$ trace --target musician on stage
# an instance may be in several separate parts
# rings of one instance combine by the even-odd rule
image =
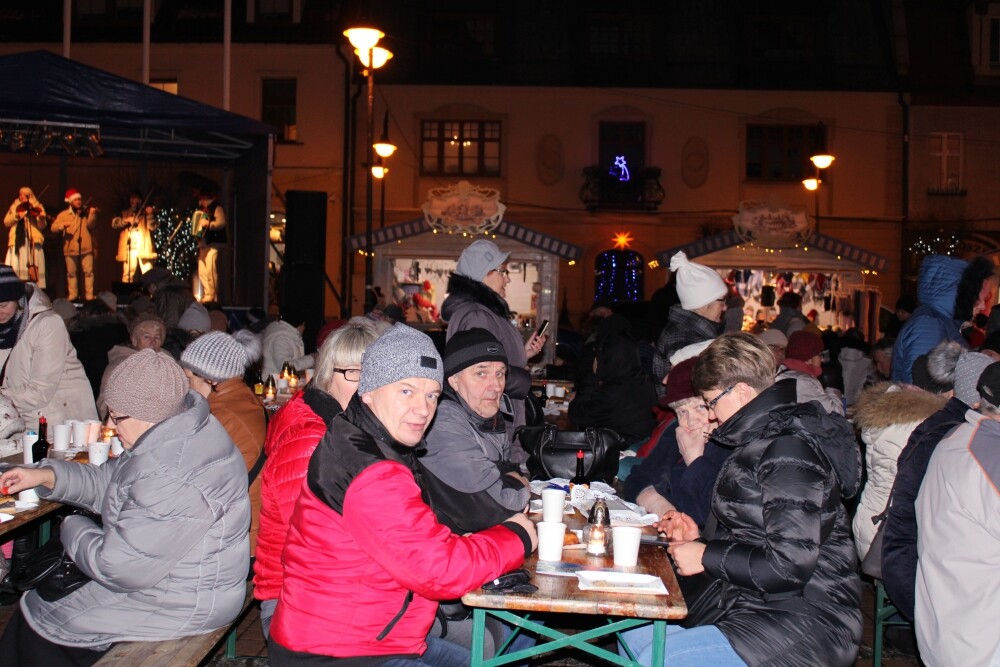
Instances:
[[[62,233],[64,237],[64,251],[67,273],[68,299],[73,302],[79,298],[78,281],[78,272],[82,272],[84,277],[84,298],[91,301],[94,297],[94,277],[93,268],[96,243],[92,235],[97,223],[98,208],[84,204],[82,196],[78,190],[71,188],[66,191],[65,201],[69,206],[57,216],[51,228],[54,233]]]
[[[116,261],[122,262],[123,269],[122,282],[129,283],[135,282],[137,275],[137,266],[144,274],[153,267],[152,261],[157,257],[150,232],[157,230],[158,222],[154,214],[154,207],[145,200],[139,191],[131,191],[129,201],[129,207],[121,212],[121,216],[112,219],[112,229],[121,230]]]
[[[198,194],[199,208],[192,216],[192,232],[199,238],[198,273],[202,291],[201,302],[214,302],[218,300],[218,272],[217,268],[219,249],[225,246],[227,240],[226,231],[226,216],[223,207],[217,203],[215,193],[211,192],[202,192]]]
[[[11,266],[21,281],[36,283],[41,288],[46,288],[45,261],[43,249],[44,237],[42,233],[48,223],[44,207],[29,187],[22,187],[19,191],[18,198],[13,202],[4,218],[4,225],[10,229],[6,259],[5,263]]]

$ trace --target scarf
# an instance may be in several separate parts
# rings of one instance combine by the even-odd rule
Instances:
[[[19,249],[25,246],[26,238],[26,233],[27,219],[26,216],[18,219],[16,223],[15,234],[15,243],[14,247]]]
[[[6,324],[0,325],[0,349],[10,349],[14,347],[20,338],[24,329],[23,325],[27,322],[28,316],[28,310],[26,298],[23,298],[18,301],[19,312],[14,315]]]
[[[802,372],[814,377],[819,378],[822,373],[822,368],[820,367],[809,365],[804,362],[799,360],[786,358],[782,364],[791,370]]]

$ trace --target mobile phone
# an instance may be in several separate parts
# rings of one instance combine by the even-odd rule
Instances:
[[[545,332],[549,324],[549,320],[545,319],[538,328],[535,333],[535,338],[542,336]]]

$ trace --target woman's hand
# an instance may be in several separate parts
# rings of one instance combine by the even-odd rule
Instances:
[[[38,486],[42,486],[50,490],[55,486],[55,471],[49,467],[30,468],[22,467],[14,467],[0,475],[0,494],[9,495]]]
[[[542,351],[547,340],[547,336],[543,335],[539,336],[533,333],[532,335],[526,343],[524,347],[527,358],[530,359],[540,352]]]
[[[652,524],[657,528],[659,532],[663,533],[670,542],[688,542],[697,539],[700,534],[697,524],[690,516],[682,512],[676,510],[672,510],[665,513],[661,518],[659,522]]]
[[[704,567],[702,561],[706,545],[700,542],[681,542],[669,546],[667,550],[674,562],[677,572],[684,576],[689,576],[704,572]]]

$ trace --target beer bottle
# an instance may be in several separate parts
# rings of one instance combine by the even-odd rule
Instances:
[[[37,441],[32,446],[32,460],[37,463],[42,459],[47,457],[49,449],[49,443],[47,437],[47,419],[43,416],[39,417],[38,437]]]
[[[578,450],[576,457],[576,474],[570,481],[570,485],[584,485],[588,483],[584,471],[584,454],[582,450]]]

